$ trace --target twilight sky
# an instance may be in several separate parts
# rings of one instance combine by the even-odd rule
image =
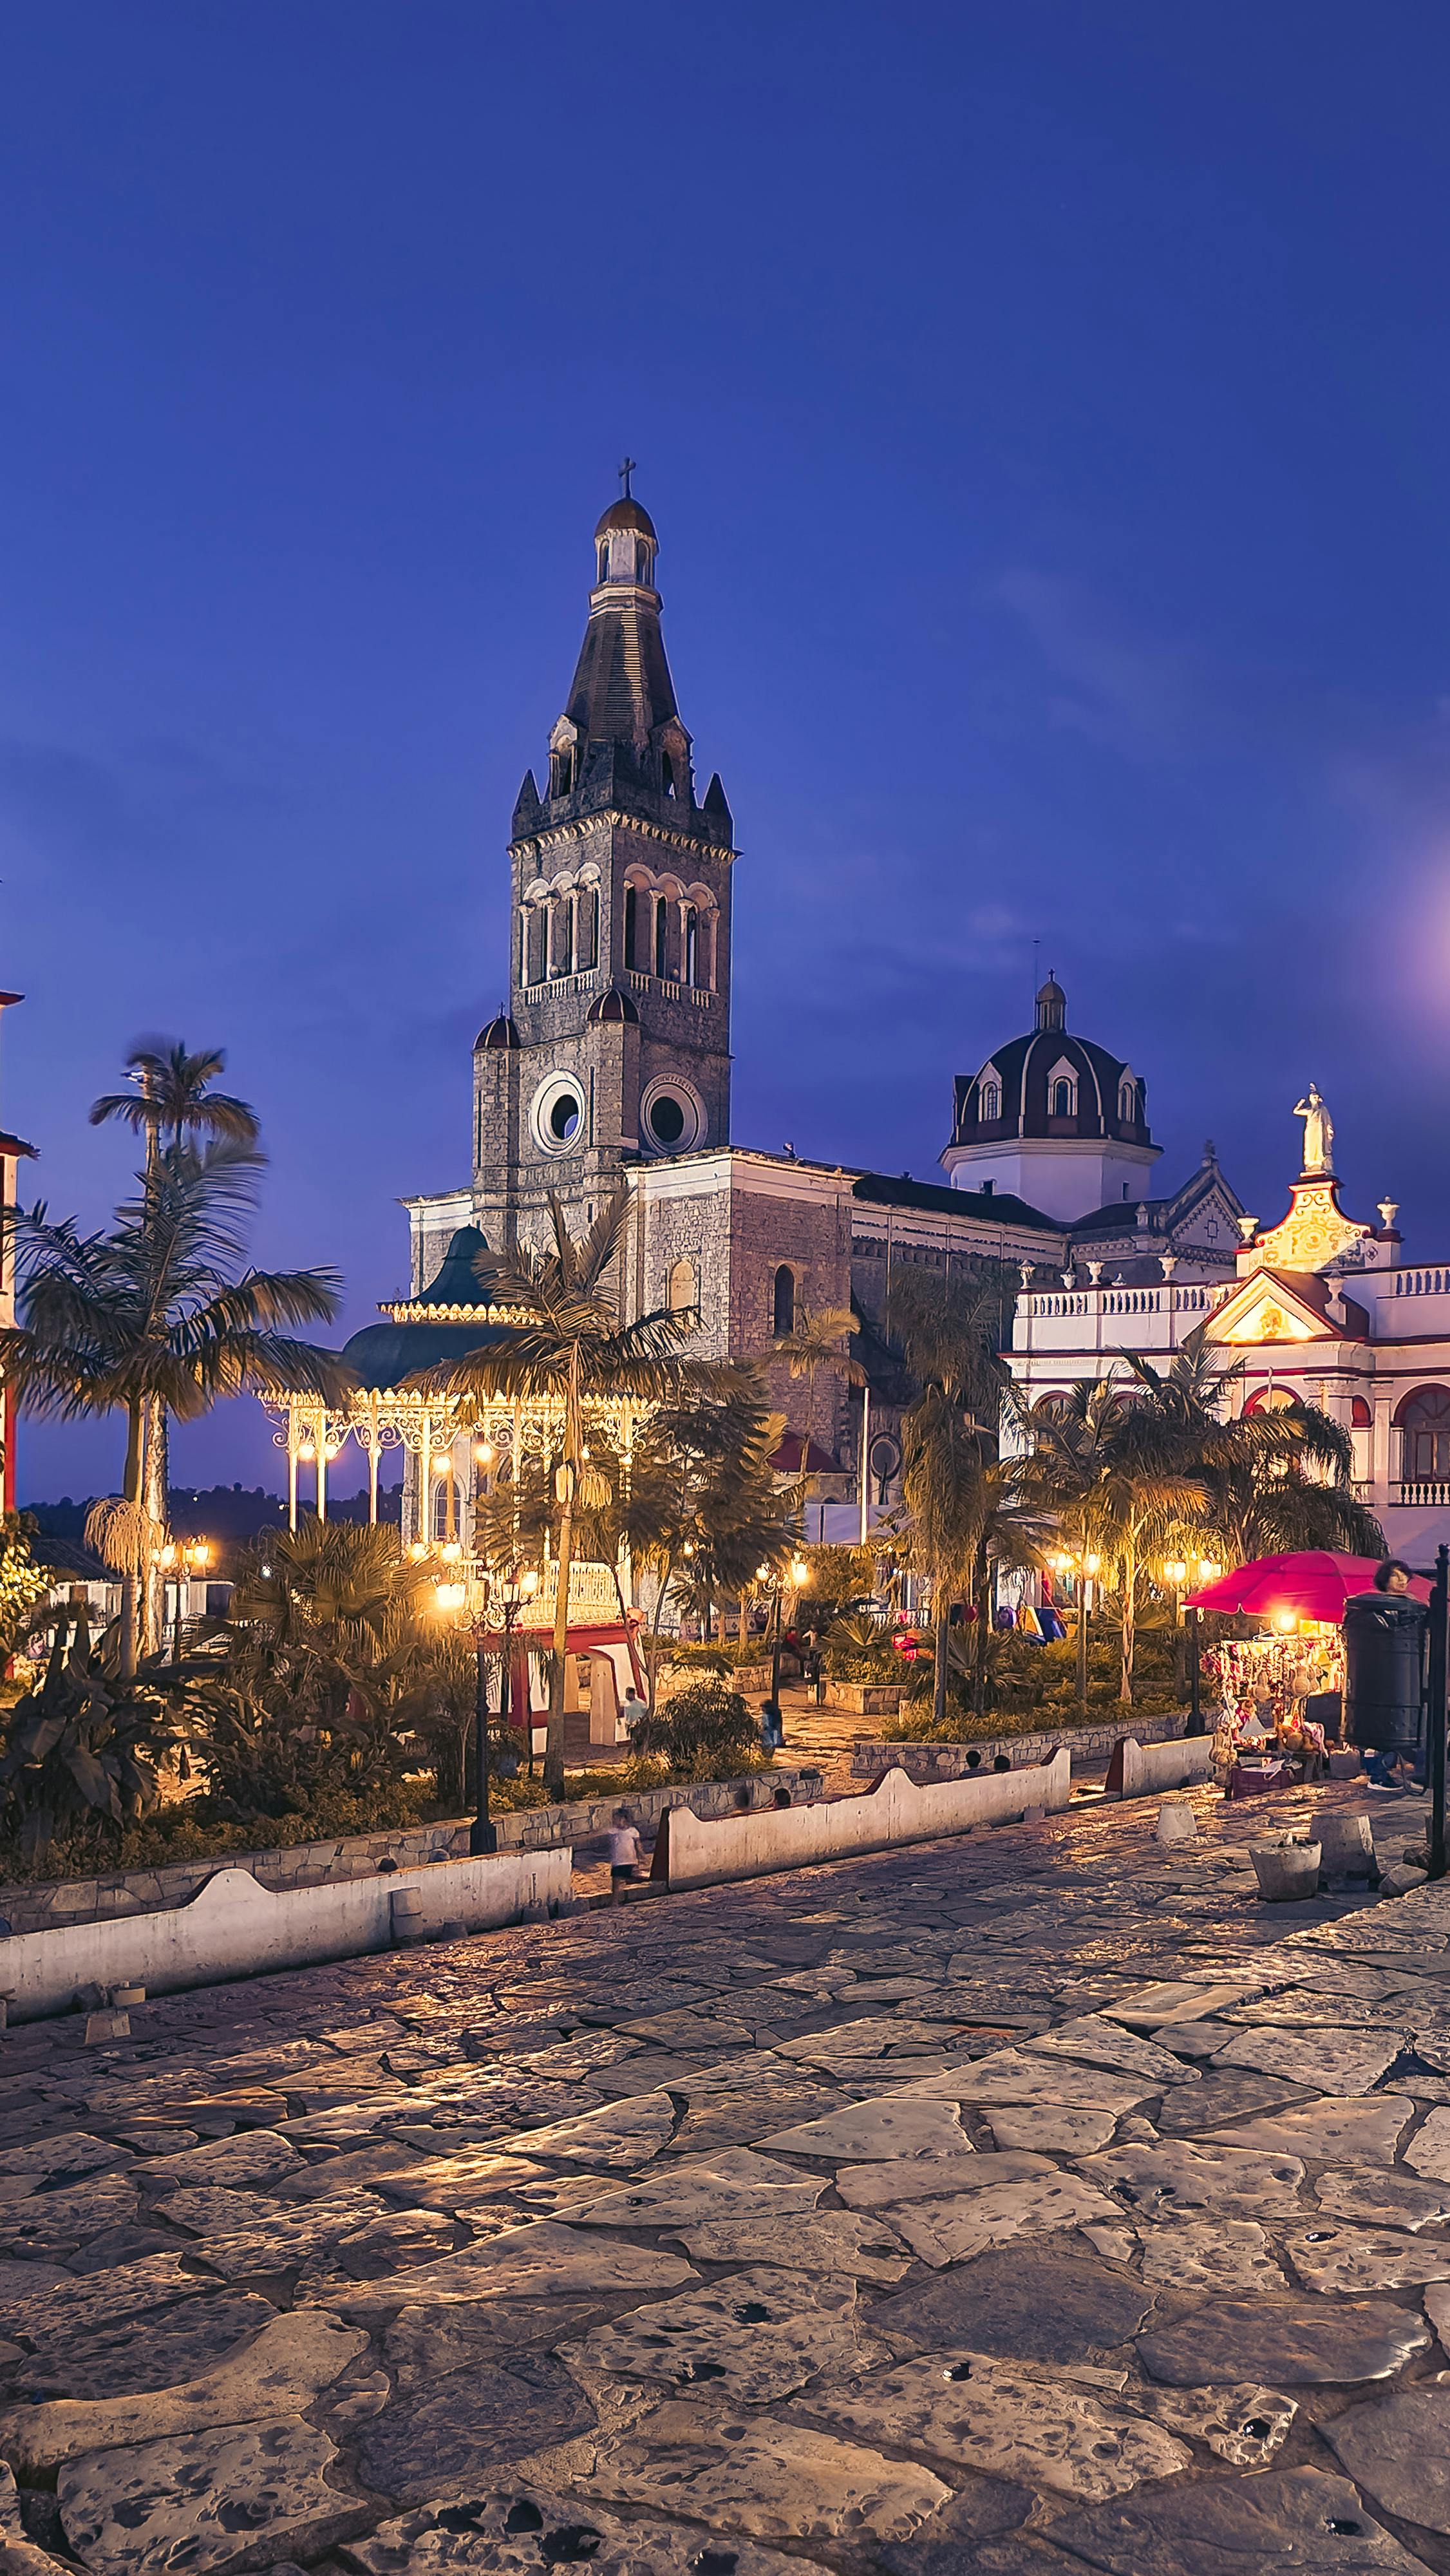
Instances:
[[[1447,533],[1450,20],[1439,0],[1214,0],[700,0],[694,7],[527,0],[45,0],[0,30],[0,981],[29,995],[6,1023],[0,1116],[42,1149],[24,1187],[95,1222],[126,1183],[126,1144],[84,1116],[141,1030],[227,1046],[230,1082],[261,1107],[272,1157],[258,1255],[343,1268],[351,1330],[406,1281],[401,1195],[466,1176],[471,1039],[504,990],[507,819],[522,769],[540,763],[582,633],[593,526],[627,447],[659,530],[667,641],[701,779],[721,768],[738,826],[735,1141],[937,1177],[954,1076],[1028,1021],[1035,940],[1068,989],[1070,1023],[1144,1072],[1169,1188],[1211,1135],[1250,1206],[1277,1217],[1298,1147],[1290,1106],[1312,1074],[1330,1098],[1351,1209],[1391,1192],[1415,1251],[1450,1254]],[[22,1430],[22,1498],[115,1487],[117,1429]],[[249,1405],[177,1440],[178,1475],[274,1480],[269,1430]]]

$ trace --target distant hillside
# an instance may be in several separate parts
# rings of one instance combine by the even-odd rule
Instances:
[[[172,1529],[179,1538],[207,1537],[219,1548],[231,1548],[267,1530],[286,1526],[286,1500],[261,1489],[245,1489],[240,1483],[206,1489],[172,1489],[169,1498]],[[76,1501],[67,1496],[55,1502],[28,1502],[21,1507],[32,1515],[44,1536],[82,1545],[86,1519],[95,1497]],[[366,1494],[329,1502],[329,1517],[350,1522],[365,1522],[369,1514]],[[402,1484],[379,1488],[379,1519],[396,1526],[401,1524]]]

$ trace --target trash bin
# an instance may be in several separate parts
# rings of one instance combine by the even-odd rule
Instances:
[[[1427,1606],[1407,1594],[1392,1594],[1371,1590],[1346,1600],[1343,1624],[1346,1654],[1343,1731],[1351,1743],[1399,1756],[1419,1750],[1423,1742],[1423,1667],[1428,1618]]]

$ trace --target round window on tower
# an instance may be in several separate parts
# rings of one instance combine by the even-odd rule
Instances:
[[[657,1142],[666,1147],[677,1145],[685,1129],[686,1113],[679,1100],[670,1094],[663,1094],[653,1102],[649,1118],[651,1132]]]
[[[560,1155],[578,1151],[584,1140],[584,1102],[579,1084],[572,1076],[556,1075],[547,1080],[536,1095],[531,1112],[531,1124],[536,1142],[545,1152]]]
[[[706,1123],[703,1105],[691,1086],[678,1077],[657,1079],[648,1085],[641,1100],[642,1140],[647,1150],[666,1155],[690,1151],[704,1140]]]

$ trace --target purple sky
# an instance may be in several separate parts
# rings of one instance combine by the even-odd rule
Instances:
[[[1288,1111],[1312,1074],[1332,1103],[1350,1206],[1396,1194],[1415,1250],[1449,1253],[1446,1010],[1450,663],[1445,616],[1449,21],[1442,6],[1280,0],[1186,12],[1139,0],[501,7],[484,0],[51,1],[7,16],[0,56],[0,980],[30,996],[5,1026],[2,1116],[42,1148],[30,1185],[92,1221],[125,1184],[124,1142],[83,1122],[140,1030],[227,1046],[234,1086],[261,1106],[273,1159],[258,1252],[343,1268],[351,1330],[405,1280],[400,1195],[465,1176],[471,1039],[502,990],[507,816],[563,699],[583,621],[592,528],[626,446],[659,529],[667,639],[702,778],[721,768],[739,827],[735,1138],[935,1176],[955,1074],[1026,1021],[1035,939],[1068,988],[1070,1020],[1144,1072],[1170,1187],[1211,1135],[1251,1206],[1278,1215],[1299,1132]],[[111,1426],[22,1434],[23,1496],[113,1487],[121,1448]],[[269,1432],[249,1406],[177,1441],[185,1478],[273,1476]]]

